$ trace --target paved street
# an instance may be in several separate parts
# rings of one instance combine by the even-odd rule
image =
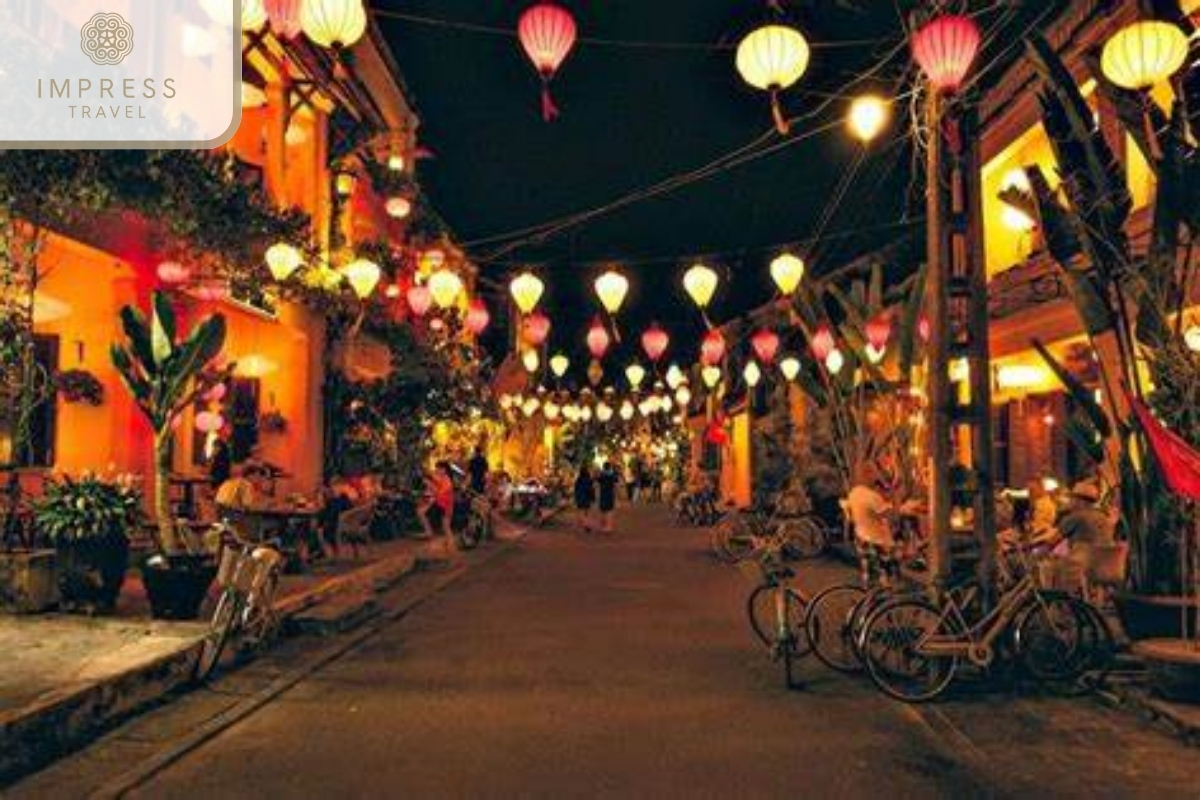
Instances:
[[[706,556],[703,533],[671,528],[665,512],[655,509],[621,514],[619,534],[607,539],[559,529],[538,533],[461,579],[371,639],[158,774],[137,797],[242,797],[251,783],[260,797],[835,797],[1098,796],[1195,797],[1200,758],[1168,737],[1091,702],[980,696],[978,691],[919,711],[885,700],[863,681],[833,676],[816,662],[805,665],[806,691],[784,692],[778,668],[753,644],[743,616],[744,578]],[[808,586],[836,579],[840,569],[825,565],[805,573]]]

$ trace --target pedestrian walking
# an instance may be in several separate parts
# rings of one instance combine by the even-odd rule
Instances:
[[[635,500],[637,495],[638,479],[638,475],[633,464],[626,461],[623,472],[623,479],[626,491],[627,500],[631,505]]]
[[[589,467],[586,463],[581,465],[574,483],[573,492],[575,505],[581,528],[585,532],[589,532],[593,529],[592,510],[596,500],[596,485]]]
[[[614,529],[613,514],[615,507],[617,487],[620,477],[611,462],[605,462],[597,480],[598,492],[598,504],[600,515],[600,522],[601,530],[611,533]]]

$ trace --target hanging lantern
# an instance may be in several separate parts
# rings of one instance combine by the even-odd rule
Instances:
[[[811,350],[818,361],[824,362],[828,357],[836,348],[836,342],[832,333],[828,327],[823,325],[818,328],[813,335],[810,344]]]
[[[524,319],[522,326],[523,336],[528,343],[536,347],[542,345],[548,337],[551,327],[551,323],[548,317],[539,311],[535,311]]]
[[[601,402],[596,408],[595,415],[597,420],[602,423],[607,423],[613,418],[614,414],[612,407],[605,403]]]
[[[548,122],[557,117],[559,112],[549,91],[549,83],[574,46],[577,31],[574,19],[568,11],[554,3],[542,2],[527,9],[520,18],[518,24],[518,37],[527,56],[537,71],[542,82],[542,114],[544,121]]]
[[[526,371],[531,374],[536,373],[540,367],[540,358],[536,349],[527,349],[522,354],[522,363]]]
[[[586,336],[587,345],[592,356],[596,359],[602,359],[606,353],[611,343],[611,339],[609,333],[601,322],[599,318],[595,318]]]
[[[524,272],[512,280],[510,284],[510,293],[519,310],[524,314],[528,314],[536,307],[544,292],[544,285],[542,281],[530,272]]]
[[[1186,35],[1177,25],[1159,20],[1139,20],[1121,29],[1106,42],[1102,50],[1101,65],[1104,75],[1115,84],[1126,89],[1135,90],[1148,89],[1167,80],[1183,66],[1188,54],[1188,43]]]
[[[587,373],[588,381],[594,386],[598,385],[604,377],[604,371],[602,366],[598,360],[592,360]]]
[[[199,432],[207,434],[218,432],[224,427],[225,423],[224,417],[220,413],[212,411],[202,411],[196,414],[194,422],[195,427]]]
[[[490,313],[485,303],[482,299],[477,297],[472,300],[466,313],[464,323],[467,329],[474,335],[478,336],[485,330],[490,323]]]
[[[929,318],[925,316],[921,316],[918,322],[917,329],[918,335],[922,342],[927,344],[930,342],[932,335],[932,326]]]
[[[265,261],[274,279],[279,282],[285,281],[303,265],[303,257],[299,249],[289,243],[281,242],[271,246],[266,252]]]
[[[781,134],[787,134],[790,128],[779,104],[779,93],[796,83],[806,72],[810,58],[810,48],[803,34],[794,28],[779,24],[767,24],[749,33],[739,44],[736,54],[736,67],[743,80],[751,86],[770,93],[772,113],[777,131]]]
[[[547,421],[553,422],[557,420],[561,411],[561,407],[551,400],[546,402],[543,406],[543,413]]]
[[[673,390],[677,389],[685,382],[686,378],[683,372],[677,364],[671,364],[667,371],[665,379],[668,387]]]
[[[611,315],[615,315],[620,309],[624,302],[628,292],[629,286],[627,278],[615,270],[609,270],[596,279],[593,287],[603,306]]]
[[[1189,350],[1195,353],[1200,353],[1200,325],[1192,324],[1184,331],[1184,337],[1185,343]]]
[[[719,384],[722,378],[722,370],[716,366],[709,365],[702,368],[701,373],[702,381],[709,390],[713,389]]]
[[[343,268],[342,273],[350,284],[356,295],[361,299],[367,298],[374,290],[381,278],[382,272],[378,265],[368,259],[358,259]]]
[[[716,272],[702,263],[698,262],[688,269],[683,278],[683,284],[686,291],[697,306],[701,309],[707,308],[713,297],[719,282],[719,278]]]
[[[709,366],[717,365],[724,359],[726,348],[726,342],[719,329],[711,329],[703,338],[700,350],[702,363]]]
[[[710,444],[721,447],[727,445],[729,440],[729,434],[726,429],[724,416],[718,414],[708,425],[705,432],[705,441]]]
[[[980,30],[972,18],[962,15],[944,15],[934,19],[915,33],[912,39],[912,49],[914,57],[932,86],[937,91],[952,93],[960,88],[980,49],[981,39]]]
[[[778,351],[780,341],[778,335],[769,329],[764,328],[756,332],[751,339],[751,345],[758,359],[767,365],[773,363]]]
[[[257,32],[266,24],[268,17],[263,0],[242,0],[241,11],[241,29],[246,32]],[[224,3],[225,7],[229,5]]]
[[[890,318],[885,314],[881,314],[866,324],[865,333],[869,346],[882,353],[886,350],[890,338],[892,327]]]
[[[626,400],[622,404],[619,411],[619,414],[622,420],[628,421],[632,420],[635,415],[635,409],[633,405],[630,401]]]
[[[432,294],[427,286],[423,285],[413,285],[408,290],[406,294],[406,301],[409,308],[416,317],[424,317],[432,306],[433,302]]]
[[[264,6],[272,33],[277,37],[284,40],[290,40],[296,38],[302,30],[302,15],[304,0],[263,0]]]
[[[320,46],[337,50],[351,47],[362,38],[366,30],[368,20],[363,0],[304,0],[300,16],[302,29],[311,40]]]
[[[793,356],[782,358],[779,365],[781,372],[787,381],[791,382],[796,380],[801,370],[801,362]]]
[[[692,397],[691,391],[685,386],[680,386],[675,392],[675,400],[678,405],[684,408],[688,407],[691,401]]]
[[[172,261],[166,261],[159,264],[156,269],[156,274],[159,280],[166,284],[176,285],[186,282],[190,277],[190,270],[186,267],[178,262]]]
[[[791,296],[799,286],[805,273],[805,264],[803,260],[791,253],[786,252],[776,257],[771,263],[770,268],[771,276],[777,287],[784,296]]]
[[[755,361],[751,360],[746,365],[743,371],[743,377],[748,387],[754,389],[759,383],[763,377],[761,369]]]
[[[646,376],[646,369],[636,362],[631,364],[626,368],[625,373],[627,379],[634,390],[639,389]]]
[[[845,358],[841,351],[835,348],[827,356],[824,360],[825,365],[830,374],[835,375],[839,374],[845,364]]]
[[[421,252],[418,257],[418,269],[423,275],[427,275],[443,267],[446,262],[446,254],[441,248],[431,248]]]
[[[537,398],[531,397],[524,401],[522,407],[522,411],[525,417],[532,417],[540,407],[540,402]]]
[[[447,268],[443,268],[433,273],[428,280],[428,286],[434,302],[440,309],[448,309],[454,306],[464,289],[464,283],[457,273]]]
[[[663,355],[669,346],[670,338],[665,330],[656,323],[643,333],[641,342],[643,349],[652,362],[657,362]]]
[[[551,358],[549,363],[552,372],[556,377],[561,379],[569,369],[570,361],[566,354],[558,353]]]
[[[407,218],[412,212],[412,202],[403,196],[394,196],[387,200],[385,207],[386,212],[391,218],[401,220]]]
[[[199,282],[192,290],[195,295],[200,299],[206,301],[215,302],[224,300],[229,297],[230,290],[228,282],[223,280],[213,278],[209,278]]]

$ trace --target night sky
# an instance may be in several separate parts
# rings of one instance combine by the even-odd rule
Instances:
[[[908,104],[896,102],[891,128],[866,154],[840,124],[851,94],[870,90],[890,97],[908,91],[913,71],[901,23],[912,3],[877,0],[814,0],[787,6],[814,48],[808,73],[785,97],[786,111],[797,121],[789,143],[773,134],[767,96],[741,83],[733,64],[733,47],[743,34],[766,19],[765,3],[724,0],[578,0],[564,3],[576,16],[581,37],[692,44],[674,49],[579,42],[552,85],[562,116],[548,125],[540,117],[539,84],[515,37],[378,16],[422,118],[422,143],[437,155],[421,164],[419,177],[436,207],[494,284],[490,303],[497,312],[508,305],[500,290],[517,266],[535,266],[548,283],[544,307],[556,325],[550,342],[575,354],[578,372],[584,364],[583,334],[598,305],[589,286],[607,263],[621,264],[633,285],[621,321],[629,348],[652,319],[664,324],[675,338],[669,356],[691,360],[701,320],[679,284],[685,266],[700,256],[728,277],[711,314],[717,321],[760,304],[773,296],[766,265],[781,243],[797,242],[814,275],[840,266],[852,257],[921,231],[922,187],[913,177]],[[759,140],[758,149],[783,144],[772,152],[655,198],[642,200],[551,237],[498,254],[496,243],[471,243],[601,206],[680,173],[690,172]],[[374,8],[477,26],[513,30],[527,0],[375,0]],[[970,3],[985,28],[1004,25],[981,61],[988,64],[1049,1]],[[861,160],[840,204],[834,201],[843,178]]]

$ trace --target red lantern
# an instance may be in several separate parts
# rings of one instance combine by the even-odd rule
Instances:
[[[719,414],[708,425],[705,432],[705,440],[709,443],[718,446],[725,446],[730,438],[725,426],[725,418]]]
[[[602,359],[607,351],[611,343],[610,336],[600,320],[596,318],[588,332],[586,338],[589,350],[595,359]]]
[[[773,363],[778,351],[780,341],[778,335],[769,329],[764,328],[756,332],[751,339],[751,345],[756,355],[761,362],[768,364]]]
[[[477,336],[485,330],[490,322],[490,314],[486,305],[481,298],[475,298],[471,302],[465,317],[465,326],[471,333]]]
[[[670,339],[669,335],[657,323],[643,333],[642,338],[642,345],[643,349],[652,362],[656,362],[661,358],[669,345]]]
[[[701,345],[701,359],[704,364],[708,366],[714,366],[718,364],[723,360],[726,350],[726,344],[724,338],[718,329],[713,329],[708,332],[703,339]]]
[[[424,285],[413,285],[407,290],[406,299],[409,308],[416,317],[423,317],[430,310],[432,303],[432,296],[428,287]]]
[[[524,319],[523,326],[524,337],[530,345],[539,346],[545,342],[550,332],[551,324],[550,319],[539,311],[535,311]]]
[[[542,112],[544,121],[549,121],[558,116],[559,112],[549,92],[549,83],[574,46],[577,31],[574,19],[568,11],[553,3],[545,2],[532,6],[522,14],[518,24],[518,35],[524,51],[537,70],[542,80]]]
[[[279,38],[287,40],[296,38],[300,33],[302,29],[301,13],[304,0],[264,0],[264,5],[272,32]]]
[[[917,328],[919,336],[924,343],[928,344],[931,338],[932,332],[931,323],[927,316],[923,316],[919,319]]]
[[[887,315],[880,315],[866,324],[865,332],[868,343],[874,348],[876,352],[881,352],[886,349],[891,333],[891,322]]]
[[[952,93],[960,88],[979,51],[981,40],[980,30],[972,18],[961,15],[946,15],[934,19],[915,33],[912,39],[912,49],[914,57],[935,90]]]
[[[830,329],[826,326],[820,326],[813,335],[810,344],[811,349],[815,357],[819,362],[824,363],[832,352],[836,349],[836,342]]]

